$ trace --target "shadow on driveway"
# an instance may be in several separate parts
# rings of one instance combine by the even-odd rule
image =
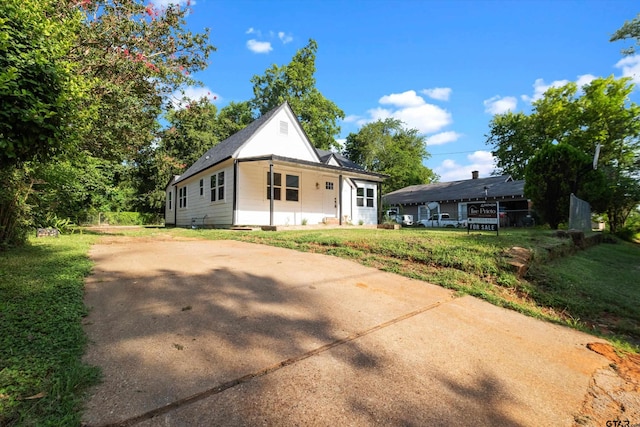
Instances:
[[[331,425],[568,425],[580,407],[592,372],[607,361],[584,348],[587,336],[503,310],[469,297],[453,299],[451,291],[331,257],[231,241],[139,241],[115,238],[91,249],[96,268],[87,282],[85,303],[92,309],[84,324],[91,343],[85,361],[102,367],[104,379],[87,404],[83,420],[88,425]]]

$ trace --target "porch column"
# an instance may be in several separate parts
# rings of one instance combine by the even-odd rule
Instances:
[[[339,212],[338,210],[339,216],[339,225],[343,225],[343,216],[342,205],[343,207],[342,201],[343,193],[342,195],[343,187],[343,176],[341,173],[339,176],[339,183],[338,187],[339,193],[338,199],[339,207]]]
[[[233,174],[234,174],[233,181],[233,189],[232,212],[232,226],[237,226],[237,199],[238,177],[238,169],[239,171],[238,159],[234,159]]]
[[[271,161],[269,165],[270,183],[270,226],[274,226],[274,181],[273,162]]]

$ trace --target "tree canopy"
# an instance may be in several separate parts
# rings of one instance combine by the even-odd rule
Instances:
[[[622,27],[615,32],[610,39],[611,42],[619,41],[620,40],[635,39],[635,45],[640,47],[640,13],[635,18],[629,21],[625,21]],[[626,55],[632,55],[636,53],[636,46],[629,46],[631,47],[622,50],[622,53]]]
[[[85,131],[82,148],[103,157],[120,161],[124,158],[129,158],[153,139],[158,117],[162,111],[171,107],[172,95],[182,87],[197,83],[192,77],[193,73],[206,68],[209,54],[216,49],[208,43],[209,30],[194,34],[186,28],[186,18],[191,10],[174,2],[162,8],[140,0],[108,0],[78,2],[85,18],[69,58],[79,64],[78,72],[92,82],[90,90],[91,98],[83,108],[94,111],[97,119],[85,124]]]
[[[393,191],[410,185],[430,183],[438,178],[432,170],[423,165],[423,161],[429,157],[425,144],[425,137],[418,134],[417,129],[406,129],[402,121],[396,119],[389,118],[364,125],[357,133],[350,133],[345,141],[344,154],[353,161],[364,166],[367,170],[390,175],[384,184],[385,192]]]
[[[75,209],[76,217],[95,208],[123,209],[135,196],[128,185],[124,166],[134,164],[140,153],[153,147],[158,129],[158,115],[170,105],[172,95],[184,85],[196,84],[191,74],[206,67],[209,54],[215,49],[208,43],[208,30],[194,34],[186,28],[186,19],[192,10],[176,3],[160,8],[139,0],[5,0],[0,8],[0,176],[7,189],[0,196],[0,246],[23,242],[27,228],[51,212],[66,215]]]
[[[56,8],[57,0],[6,0],[0,8],[0,165],[6,166],[38,158],[44,160],[66,149],[70,141],[79,101],[82,96],[80,78],[76,73],[76,67],[69,57],[80,23],[81,16],[77,11],[67,8]]]
[[[604,191],[606,187],[603,174],[599,171],[592,169],[592,162],[591,158],[576,148],[566,143],[556,144],[548,144],[541,148],[528,164],[525,175],[525,194],[532,201],[536,211],[544,221],[548,223],[552,229],[557,229],[560,223],[565,222],[569,219],[570,193],[579,197],[601,205],[604,200]]]
[[[640,156],[640,107],[628,99],[635,86],[626,78],[617,79],[608,77],[596,79],[581,88],[572,83],[556,88],[550,88],[541,99],[534,102],[532,114],[510,113],[495,116],[490,123],[490,132],[487,136],[487,144],[492,145],[500,173],[507,173],[518,179],[524,178],[529,164],[536,155],[554,141],[560,146],[569,145],[593,160],[597,145],[601,148],[597,167],[605,173],[610,193],[623,181],[633,180],[639,185],[635,172]],[[632,191],[609,200],[607,207],[601,205],[599,199],[597,205],[608,214],[610,226],[613,232],[624,224],[625,214],[613,214],[623,206],[635,205],[639,202]]]
[[[315,61],[318,46],[314,40],[310,39],[308,44],[296,53],[289,64],[280,66],[274,65],[267,69],[262,76],[256,75],[252,78],[254,97],[250,102],[251,106],[263,114],[271,110],[285,101],[289,103],[314,146],[321,149],[340,148],[334,138],[341,132],[337,121],[345,117],[344,113],[336,104],[324,97],[316,87],[316,80],[314,76],[316,70]]]

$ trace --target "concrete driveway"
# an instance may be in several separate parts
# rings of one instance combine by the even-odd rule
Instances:
[[[92,309],[84,324],[91,341],[85,361],[102,367],[105,381],[93,391],[82,420],[87,425],[199,426],[222,425],[403,425],[569,426],[582,407],[592,374],[610,362],[585,347],[595,337],[527,317],[471,297],[457,297],[445,289],[333,257],[232,241],[164,241],[109,237],[93,247],[90,255],[97,264],[86,284],[86,304]]]

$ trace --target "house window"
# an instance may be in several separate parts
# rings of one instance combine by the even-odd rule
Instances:
[[[334,183],[332,182],[327,181],[326,183],[325,181],[325,189],[329,190],[333,190],[334,188]]]
[[[286,201],[299,201],[299,176],[293,175],[286,175]]]
[[[220,201],[224,200],[224,171],[214,174],[210,177],[211,190],[211,202]]]
[[[273,187],[274,196],[274,200],[281,200],[281,173],[273,173],[274,180]],[[267,199],[271,199],[271,176],[270,172],[267,172]]]
[[[288,135],[288,123],[285,121],[280,121],[279,124],[279,128],[280,134],[284,135]]]
[[[172,210],[172,191],[168,192],[168,209],[171,210]]]
[[[200,179],[199,184],[199,194],[202,198],[204,195],[204,179]]]
[[[366,190],[366,203],[367,207],[374,207],[374,190],[373,188],[369,188],[367,189]]]
[[[187,186],[186,186],[179,188],[179,207],[182,208],[186,208],[187,206]]]
[[[357,194],[356,203],[358,207],[374,207],[374,188],[361,188],[360,186],[357,190]]]

